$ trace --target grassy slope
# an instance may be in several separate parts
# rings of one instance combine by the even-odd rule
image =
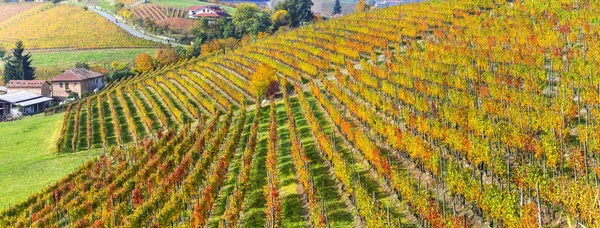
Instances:
[[[0,210],[11,204],[24,200],[31,194],[39,191],[44,187],[57,181],[73,171],[85,161],[97,155],[98,151],[58,155],[54,153],[55,149],[55,145],[60,129],[63,117],[62,115],[55,115],[51,116],[36,116],[13,122],[0,123],[1,140],[0,141]]]

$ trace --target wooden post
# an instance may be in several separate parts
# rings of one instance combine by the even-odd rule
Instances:
[[[538,226],[541,228],[542,226],[542,217],[541,210],[540,197],[539,182],[536,182],[537,201],[538,211]]]

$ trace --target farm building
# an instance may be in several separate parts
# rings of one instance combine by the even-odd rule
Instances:
[[[25,91],[33,93],[47,97],[51,97],[51,85],[47,81],[41,80],[10,80],[6,86],[8,94],[23,91]]]
[[[48,97],[41,96],[41,95],[26,91],[19,91],[21,92],[9,93],[11,94],[0,95],[0,121],[3,121],[7,119],[14,118],[22,116],[35,114],[38,113],[43,112],[48,105],[53,99]]]
[[[193,6],[188,9],[188,12],[189,18],[199,19],[200,18],[227,18],[231,17],[228,13],[219,6],[215,5],[210,5],[206,6]]]
[[[59,75],[51,80],[52,84],[52,93],[54,98],[58,100],[65,100],[72,93],[76,93],[80,96],[85,93],[92,92],[97,89],[98,91],[104,87],[104,80],[105,74],[97,72],[82,68],[74,68],[76,69],[71,69]]]

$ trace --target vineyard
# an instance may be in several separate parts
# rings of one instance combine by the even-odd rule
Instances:
[[[96,226],[285,227],[289,226],[350,227],[418,226],[423,227],[477,227],[600,226],[600,188],[598,184],[600,149],[599,134],[600,83],[598,71],[600,1],[522,1],[495,3],[488,1],[446,1],[411,4],[351,15],[280,33],[227,52],[191,60],[114,84],[101,93],[70,105],[66,111],[57,147],[63,153],[104,147],[104,154],[57,183],[0,213],[0,226]],[[281,92],[276,96],[258,103],[251,82],[260,65],[275,69]]]
[[[186,32],[189,28],[193,26],[195,20],[187,18],[187,13],[184,7],[177,7],[173,8],[164,6],[154,5],[143,5],[133,9],[134,14],[136,18],[140,19],[144,19],[148,18],[155,22],[158,26],[167,26],[171,28]]]
[[[135,37],[120,28],[104,18],[90,11],[84,10],[83,8],[69,5],[60,5],[52,7],[52,5],[44,5],[41,7],[27,11],[4,21],[0,22],[0,45],[11,49],[16,40],[22,40],[28,49],[70,48],[77,49],[110,48],[154,47],[158,44]]]
[[[26,11],[34,9],[40,6],[41,6],[41,4],[33,3],[28,3],[26,4],[0,4],[0,22],[4,21],[10,18]]]

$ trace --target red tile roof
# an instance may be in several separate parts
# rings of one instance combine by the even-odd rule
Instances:
[[[198,10],[206,8],[205,6],[190,6],[192,7],[188,8],[188,11],[198,11]]]
[[[51,80],[52,82],[59,81],[82,81],[94,78],[105,76],[104,74],[92,71],[87,69],[81,68],[76,68],[68,70],[60,75],[59,75]]]
[[[10,80],[6,86],[8,88],[40,88],[47,82],[43,80]]]
[[[219,6],[215,5],[211,5],[207,6],[193,6],[188,9],[189,10],[196,12],[197,13],[191,16],[195,17],[229,17],[230,15]],[[200,11],[204,9],[208,9],[209,12],[197,12]]]
[[[216,13],[198,13],[193,15],[195,16],[193,17],[220,17],[223,16]]]

